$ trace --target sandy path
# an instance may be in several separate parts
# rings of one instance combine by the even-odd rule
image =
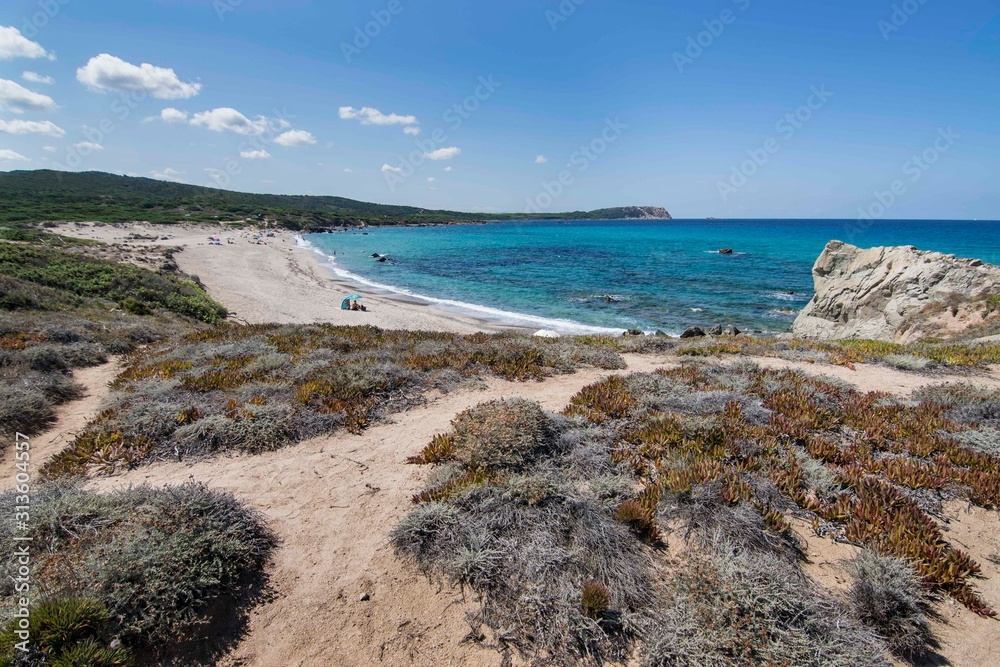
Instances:
[[[945,505],[944,515],[948,521],[944,526],[946,539],[959,548],[969,553],[982,567],[982,577],[973,581],[973,586],[994,610],[1000,611],[1000,563],[994,561],[1000,558],[1000,512],[969,506],[966,502],[954,501]],[[954,667],[986,667],[998,663],[997,648],[1000,643],[1000,620],[982,618],[949,598],[936,606],[940,618],[932,622],[934,634],[941,644],[938,652],[947,657]]]
[[[115,377],[119,370],[119,361],[114,359],[100,366],[73,370],[73,378],[86,389],[83,398],[64,404],[57,409],[57,420],[49,430],[30,439],[31,447],[31,475],[37,479],[38,471],[46,460],[66,447],[98,411],[98,406],[109,391],[108,385]],[[1,456],[3,473],[0,477],[0,490],[4,490],[14,485],[14,476],[18,472],[15,468],[15,450],[13,446],[7,446]]]
[[[889,367],[866,364],[856,364],[856,371],[843,366],[791,361],[778,358],[745,356],[764,368],[779,370],[792,370],[811,375],[823,375],[840,379],[850,383],[860,392],[882,391],[901,396],[909,396],[913,391],[928,386],[949,383],[967,382],[981,387],[1000,388],[1000,373],[995,366],[972,375],[960,373],[921,374],[897,370]],[[736,358],[723,358],[722,363],[733,363],[727,359]]]
[[[251,457],[232,457],[185,464],[159,464],[93,483],[94,488],[106,490],[144,482],[159,485],[193,480],[230,490],[265,513],[281,542],[270,573],[277,597],[253,612],[249,635],[225,664],[285,667],[312,665],[499,665],[498,653],[461,640],[469,632],[464,613],[475,608],[474,600],[463,598],[459,591],[429,581],[395,559],[387,535],[412,506],[410,499],[421,487],[427,468],[404,464],[405,457],[415,453],[437,433],[445,432],[456,413],[485,401],[514,395],[538,401],[548,410],[560,410],[576,392],[610,373],[591,369],[534,383],[489,382],[486,391],[460,391],[396,416],[393,423],[379,425],[358,436],[343,433],[306,442],[277,452]],[[633,358],[629,371],[650,370],[660,365],[655,360]]]

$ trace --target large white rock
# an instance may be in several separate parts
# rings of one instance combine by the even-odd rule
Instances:
[[[936,252],[921,251],[911,246],[862,249],[839,241],[830,241],[816,262],[813,271],[816,295],[798,316],[793,325],[793,334],[803,337],[837,339],[853,338],[903,342],[924,335],[947,336],[982,321],[983,303],[988,296],[1000,293],[1000,267]]]

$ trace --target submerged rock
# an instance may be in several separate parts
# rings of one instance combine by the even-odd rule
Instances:
[[[911,246],[862,249],[839,241],[831,241],[814,264],[813,273],[816,295],[797,317],[793,325],[793,333],[798,336],[831,339],[857,338],[904,342],[927,336],[947,338],[983,322],[987,297],[1000,293],[1000,267],[936,252],[921,251]]]

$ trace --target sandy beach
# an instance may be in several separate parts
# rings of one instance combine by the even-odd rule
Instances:
[[[444,331],[454,333],[490,332],[500,330],[500,326],[447,313],[428,305],[375,294],[339,279],[322,263],[321,256],[310,249],[300,247],[293,233],[281,230],[258,244],[228,227],[204,225],[167,226],[138,223],[117,225],[63,224],[54,231],[70,236],[133,246],[152,245],[183,248],[174,257],[182,272],[198,277],[215,299],[231,310],[236,321],[252,323],[297,323],[326,322],[342,325],[371,325],[387,329]],[[340,310],[342,298],[352,294],[363,294],[367,312]],[[220,235],[223,245],[212,245],[208,239]],[[225,242],[226,235],[236,233],[233,244]],[[135,238],[155,236],[157,240]]]

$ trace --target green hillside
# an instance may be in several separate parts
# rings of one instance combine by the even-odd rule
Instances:
[[[372,225],[469,222],[487,220],[556,218],[563,219],[605,219],[617,212],[629,213],[628,217],[650,217],[649,211],[667,213],[662,209],[635,207],[597,211],[538,215],[469,213],[370,203],[340,197],[250,194],[150,179],[121,176],[99,172],[66,172],[39,170],[0,173],[0,223],[24,224],[54,221],[85,221],[122,222],[139,220],[160,223],[244,220],[251,217],[266,218],[293,229],[320,229],[344,225]]]

